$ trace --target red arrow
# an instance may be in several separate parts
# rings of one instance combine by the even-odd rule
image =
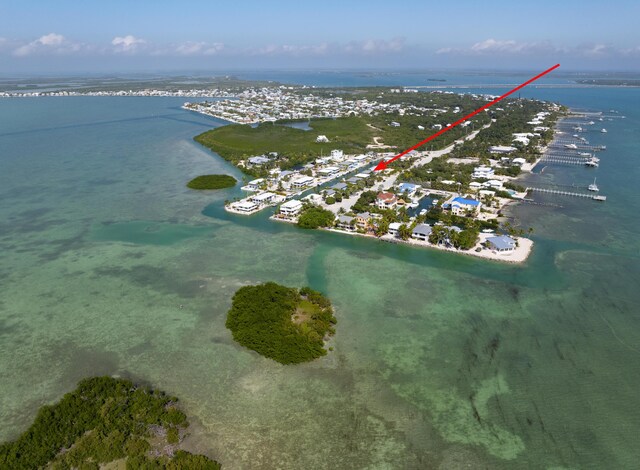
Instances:
[[[490,102],[486,104],[455,122],[442,129],[434,134],[402,152],[386,162],[382,160],[374,169],[374,171],[378,171],[386,169],[389,164],[405,155],[448,131],[486,109],[492,106],[510,95],[542,77],[560,66],[560,64],[557,64],[550,68],[530,79]]]

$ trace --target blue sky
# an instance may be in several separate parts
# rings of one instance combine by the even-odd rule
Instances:
[[[435,68],[536,69],[561,62],[564,70],[640,70],[640,36],[636,24],[640,14],[640,1],[539,1],[518,3],[514,1],[463,1],[453,2],[403,1],[263,1],[137,0],[133,1],[3,0],[0,4],[0,73],[5,76],[35,73],[209,70],[331,68]]]

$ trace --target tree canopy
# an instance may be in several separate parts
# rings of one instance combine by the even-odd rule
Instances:
[[[138,386],[127,380],[108,377],[95,377],[81,381],[75,390],[67,394],[57,404],[44,406],[40,409],[32,425],[14,441],[0,444],[0,468],[14,469],[32,469],[46,467],[56,469],[79,468],[98,468],[102,464],[126,458],[127,468],[163,468],[219,469],[220,465],[204,456],[197,456],[179,450],[173,460],[169,457],[154,458],[149,456],[151,428],[163,429],[166,436],[174,435],[178,441],[180,432],[188,426],[186,415],[176,407],[177,398],[168,396],[161,392]],[[175,442],[162,442],[162,445],[175,444]]]
[[[326,354],[324,347],[324,338],[334,332],[333,326],[336,322],[330,302],[327,298],[307,287],[300,289],[286,287],[272,282],[263,284],[242,287],[234,295],[231,308],[227,315],[226,327],[231,330],[234,340],[246,347],[283,364],[299,363],[309,361]]]

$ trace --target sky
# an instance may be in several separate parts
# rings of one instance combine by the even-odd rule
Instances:
[[[370,1],[327,0],[315,2],[304,1],[132,0],[0,0],[0,76],[21,76],[32,74],[97,73],[171,71],[206,71],[284,69],[430,69],[434,68],[536,70],[561,62],[564,70],[589,70],[640,71],[640,35],[637,24],[640,13],[640,1],[540,0],[526,2],[508,1]]]

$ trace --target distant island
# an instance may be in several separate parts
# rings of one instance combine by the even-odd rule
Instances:
[[[232,306],[227,315],[226,326],[231,330],[234,340],[245,347],[283,364],[294,364],[310,361],[326,354],[325,340],[335,333],[334,326],[336,321],[330,301],[321,294],[307,287],[300,289],[283,286],[273,282],[269,282],[259,285],[242,287],[234,294]]]
[[[0,468],[13,469],[31,469],[40,468],[63,469],[71,468],[92,469],[104,468],[104,464],[118,465],[114,468],[141,469],[193,469],[220,470],[220,464],[203,455],[195,455],[180,449],[180,443],[185,436],[188,424],[185,414],[177,407],[177,399],[143,386],[139,386],[128,380],[108,377],[95,377],[81,381],[75,390],[67,394],[57,404],[44,406],[40,409],[32,425],[14,441],[0,444]]]
[[[187,185],[190,189],[201,190],[208,190],[229,188],[234,186],[237,181],[234,177],[227,175],[211,174],[213,175],[202,175],[195,178],[188,182]]]

